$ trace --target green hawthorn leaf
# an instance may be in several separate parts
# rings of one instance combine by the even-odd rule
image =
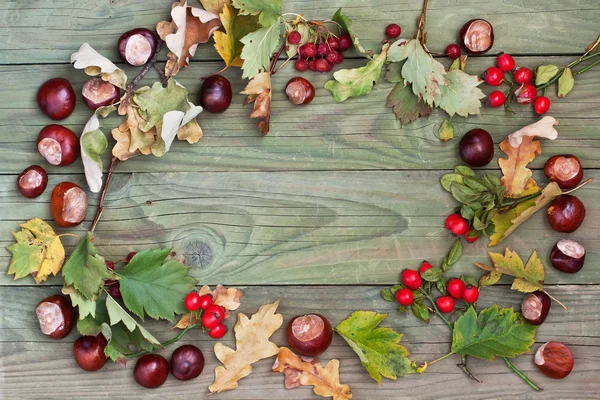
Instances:
[[[430,313],[427,307],[421,302],[419,302],[413,301],[412,305],[411,306],[411,310],[415,316],[417,318],[427,323],[431,322],[430,321]]]
[[[157,345],[153,344],[147,340],[141,330],[137,328],[132,331],[128,330],[124,323],[121,322],[111,326],[107,323],[103,323],[101,326],[101,332],[108,342],[105,348],[105,353],[111,360],[125,364],[128,359],[127,355],[133,352],[144,350],[151,351],[157,347]]]
[[[102,324],[109,324],[110,320],[104,299],[99,299],[95,302],[95,311],[93,315],[89,314],[83,318],[80,317],[77,322],[77,329],[81,335],[93,336],[97,335],[102,332]]]
[[[362,54],[368,58],[370,58],[369,54],[361,44],[358,37],[354,33],[352,26],[352,20],[348,17],[342,14],[342,7],[336,11],[336,12],[332,18],[332,20],[340,25],[341,29],[349,34],[352,40],[354,46],[357,51]]]
[[[442,277],[443,273],[442,269],[437,267],[433,267],[421,274],[421,276],[425,281],[430,282],[435,282],[439,281]]]
[[[381,384],[382,376],[389,379],[395,379],[400,376],[419,372],[408,357],[410,353],[399,343],[403,335],[389,328],[377,327],[389,315],[368,311],[359,310],[354,312],[346,319],[339,324],[335,329],[346,341],[359,357],[363,365],[371,377]]]
[[[448,70],[450,72],[455,70],[459,70],[464,71],[466,67],[467,55],[462,55],[454,60]]]
[[[463,251],[462,241],[458,238],[457,238],[450,249],[448,253],[445,257],[442,263],[442,267],[441,267],[443,271],[447,271],[459,260],[462,255]]]
[[[575,81],[571,70],[569,67],[565,67],[563,73],[558,80],[558,97],[562,98],[566,96],[573,89]]]
[[[122,297],[127,308],[143,320],[145,313],[155,319],[166,319],[172,322],[175,314],[182,314],[186,312],[183,304],[185,296],[192,290],[196,283],[195,279],[188,276],[189,267],[174,260],[165,261],[171,250],[167,249],[147,250],[137,253],[124,269],[118,273]]]
[[[441,92],[439,97],[436,97],[436,104],[451,116],[455,114],[465,117],[472,115],[476,115],[480,114],[481,103],[480,100],[486,96],[477,86],[482,82],[479,77],[470,75],[460,70],[454,70],[449,72],[445,76],[447,83],[441,86]]]
[[[445,142],[452,140],[454,137],[454,128],[452,124],[449,120],[445,119],[444,119],[440,126],[438,130],[438,134],[440,141]]]
[[[89,315],[93,318],[95,315],[97,307],[95,300],[90,300],[84,296],[72,286],[66,286],[61,289],[62,294],[69,295],[72,303],[73,307],[78,307],[79,320],[83,319]]]
[[[402,82],[398,82],[394,87],[387,97],[386,107],[391,108],[402,125],[407,124],[417,120],[420,117],[429,115],[431,111],[431,107],[418,98],[413,92],[410,84],[406,85]]]
[[[467,355],[486,360],[492,360],[496,357],[513,357],[528,352],[533,343],[537,327],[526,322],[521,315],[510,308],[498,309],[497,305],[480,311],[479,317],[472,306],[454,323],[452,339],[452,352],[463,356]]]
[[[442,87],[448,84],[446,77],[446,72],[442,64],[425,51],[418,40],[413,39],[409,41],[403,40],[398,40],[393,43],[389,51],[389,60],[395,62],[406,61],[402,69],[402,76],[407,82],[411,83],[413,92],[428,105],[432,106],[442,94]],[[450,104],[447,108],[451,109]]]
[[[438,291],[443,295],[447,294],[447,281],[442,277],[439,281],[435,282],[435,285]]]
[[[536,74],[535,85],[537,86],[542,85],[546,83],[552,79],[558,73],[559,69],[556,65],[539,65],[536,70]]]
[[[243,71],[242,78],[252,78],[259,73],[268,71],[270,62],[270,58],[279,45],[280,39],[280,28],[278,23],[271,26],[262,28],[248,34],[240,40],[244,45],[241,55],[243,60],[242,69]]]
[[[282,0],[233,0],[233,6],[240,10],[240,14],[245,15],[259,15],[259,23],[264,27],[270,27],[277,23],[282,13]]]
[[[454,173],[458,174],[464,177],[475,177],[475,173],[470,167],[462,165],[456,165],[454,169]]]
[[[123,309],[119,303],[115,301],[113,297],[107,294],[106,307],[109,317],[111,326],[118,325],[121,321],[129,331],[133,332],[137,329],[142,336],[149,342],[155,344],[160,344],[160,342]]]
[[[384,44],[381,53],[368,62],[366,66],[353,69],[344,69],[336,71],[333,75],[334,79],[325,83],[325,88],[330,91],[333,97],[336,102],[342,102],[351,97],[358,97],[366,94],[371,91],[375,83],[379,80],[386,58],[389,44]]]
[[[89,231],[84,238],[80,239],[77,246],[64,265],[62,272],[66,284],[72,286],[87,299],[94,300],[99,296],[104,286],[104,281],[108,279],[115,279],[114,273],[107,269],[104,258],[98,254],[93,242],[94,235]]]
[[[453,173],[449,173],[451,174],[446,174],[441,177],[440,182],[442,186],[446,191],[451,192],[451,187],[454,183],[463,184],[464,184],[464,179],[462,175],[461,174]]]

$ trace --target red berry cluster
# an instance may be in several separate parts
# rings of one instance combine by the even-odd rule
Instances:
[[[297,71],[302,72],[309,70],[322,73],[331,71],[334,65],[342,63],[344,60],[343,52],[349,49],[352,45],[352,38],[347,34],[343,34],[337,37],[329,32],[323,33],[318,31],[316,39],[312,42],[304,43],[298,47],[298,52],[299,58],[296,60],[295,67]],[[297,31],[288,32],[287,41],[290,45],[299,45],[302,39],[301,34]]]
[[[533,103],[534,111],[539,115],[546,113],[550,107],[550,101],[548,97],[544,96],[538,96],[536,87],[532,83],[534,74],[531,69],[524,67],[516,67],[516,63],[513,57],[507,54],[503,53],[496,58],[496,67],[490,67],[484,72],[482,76],[486,83],[491,86],[496,87],[501,86],[504,82],[510,86],[505,92],[497,90],[489,94],[486,103],[489,107],[499,107],[503,105],[507,105],[507,93],[514,90],[514,96],[518,104],[529,104]],[[511,76],[513,81],[509,79]]]
[[[472,237],[471,235],[472,229],[470,229],[469,222],[458,213],[454,213],[449,215],[446,219],[445,223],[445,227],[452,232],[455,236],[464,236],[468,243],[472,243],[476,241],[480,236]]]
[[[225,318],[225,310],[220,306],[213,303],[213,299],[211,295],[207,294],[201,296],[196,292],[190,292],[186,297],[184,301],[185,308],[191,312],[202,310],[201,323],[203,327],[209,330],[208,333],[210,337],[217,339],[222,338],[227,331],[226,326],[222,323]]]

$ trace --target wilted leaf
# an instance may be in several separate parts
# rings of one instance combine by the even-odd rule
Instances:
[[[569,67],[565,67],[563,73],[558,80],[558,97],[562,98],[566,96],[573,89],[575,81],[571,70]]]
[[[88,43],[84,43],[79,50],[71,55],[71,61],[76,69],[83,69],[87,75],[94,76],[100,76],[103,80],[109,82],[118,87],[122,88],[126,88],[127,77],[124,72],[120,69],[108,59],[100,54],[91,47]]]
[[[491,286],[499,282],[502,277],[502,273],[501,273],[497,271],[490,271],[489,273],[482,276],[479,281],[479,286]],[[480,266],[476,262],[475,266],[476,265]]]
[[[281,314],[275,314],[279,301],[272,304],[263,305],[250,319],[242,313],[237,314],[238,319],[235,327],[236,351],[220,343],[216,344],[214,348],[216,357],[224,364],[215,368],[215,381],[208,387],[212,393],[235,389],[238,385],[239,380],[249,375],[252,371],[252,364],[262,359],[271,357],[277,354],[279,350],[278,346],[269,340],[270,336],[283,324],[283,318]]]
[[[558,73],[559,69],[556,65],[540,65],[536,70],[536,74],[535,85],[538,86],[542,85],[546,83],[551,79]]]
[[[239,15],[238,10],[226,4],[222,9],[219,17],[226,32],[218,31],[214,32],[215,48],[224,61],[227,66],[241,67],[243,63],[241,57],[243,46],[241,40],[243,37],[259,28],[258,20],[256,16],[248,15]]]
[[[455,114],[465,117],[472,115],[476,115],[480,114],[481,103],[480,99],[484,98],[485,94],[477,87],[482,81],[476,76],[470,75],[458,69],[449,72],[445,74],[446,84],[441,86],[441,93],[439,98],[436,97],[435,104],[444,110],[451,116]]]
[[[241,93],[247,95],[247,97],[243,104],[255,103],[254,104],[253,110],[249,117],[257,119],[257,126],[264,137],[269,132],[270,126],[271,98],[271,75],[268,71],[255,75],[252,79]]]
[[[113,138],[117,141],[112,150],[112,155],[118,158],[122,161],[126,160],[139,154],[147,155],[152,153],[152,146],[156,139],[156,126],[146,132],[142,131],[139,126],[145,122],[139,112],[138,108],[128,104],[125,110],[127,116],[125,121],[117,128],[111,131]]]
[[[264,27],[270,27],[277,23],[282,13],[282,0],[233,0],[233,5],[238,9],[242,15],[259,15],[259,23]]]
[[[285,385],[286,389],[292,389],[301,386],[314,386],[313,390],[315,394],[324,397],[331,397],[335,400],[342,400],[352,398],[350,386],[341,384],[339,380],[339,361],[334,359],[329,361],[324,369],[316,358],[306,361],[286,347],[279,348],[278,356],[272,368],[272,372],[280,372],[285,374]]]
[[[242,50],[241,57],[244,60],[242,66],[243,71],[242,76],[243,79],[247,78],[251,79],[260,73],[269,73],[270,58],[280,44],[280,27],[278,23],[271,26],[261,28],[244,36],[241,41],[244,45]]]
[[[17,242],[7,247],[12,256],[7,273],[14,275],[14,279],[20,279],[31,274],[37,284],[45,281],[51,274],[56,276],[63,266],[65,255],[64,248],[58,235],[56,235],[50,225],[38,218],[34,218],[20,225],[22,229],[18,232],[12,232]]]
[[[85,125],[82,134],[80,138],[81,156],[84,167],[85,176],[89,187],[92,192],[96,193],[100,191],[102,187],[103,165],[101,157],[108,145],[106,137],[100,129],[100,122],[95,112]]]
[[[382,49],[381,53],[368,62],[366,66],[353,69],[344,69],[336,71],[333,75],[334,79],[325,83],[325,88],[330,91],[333,97],[336,102],[342,102],[351,97],[358,97],[369,93],[372,89],[375,83],[377,83],[380,77],[387,55],[389,44],[385,43]]]
[[[342,14],[342,8],[339,8],[336,12],[332,18],[332,20],[340,25],[342,31],[347,32],[350,36],[352,40],[354,46],[357,51],[362,54],[369,58],[370,58],[369,54],[361,44],[358,37],[354,33],[352,26],[352,20],[348,17]]]
[[[442,142],[446,142],[452,140],[454,137],[454,128],[452,124],[449,120],[445,119],[444,119],[440,126],[438,130],[439,137]]]
[[[403,82],[399,82],[394,87],[387,97],[386,107],[391,108],[402,125],[407,124],[417,120],[420,117],[429,115],[431,111],[431,107],[417,97],[413,92],[410,84],[405,86]]]

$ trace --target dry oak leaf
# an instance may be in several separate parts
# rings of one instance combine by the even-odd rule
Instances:
[[[324,369],[315,357],[306,361],[286,347],[282,347],[279,351],[278,356],[272,368],[272,372],[280,372],[285,374],[285,385],[286,389],[292,389],[301,386],[314,386],[313,390],[315,394],[324,397],[331,397],[335,400],[343,400],[352,398],[352,393],[349,386],[339,382],[339,361],[335,359],[329,361]]]
[[[145,124],[146,122],[141,116],[138,109],[128,104],[125,111],[127,115],[126,120],[117,128],[113,129],[111,133],[116,142],[112,150],[112,155],[123,161],[140,154],[148,155],[152,153],[152,146],[156,140],[156,128],[152,128],[147,132],[143,132],[139,127],[140,124]]]
[[[517,197],[521,195],[532,176],[532,171],[526,166],[532,161],[542,152],[540,142],[533,140],[535,136],[544,137],[552,140],[556,139],[558,133],[554,127],[559,123],[555,118],[547,116],[535,123],[527,126],[517,131],[510,135],[500,144],[500,148],[507,156],[507,158],[500,158],[498,162],[501,169],[504,175],[501,180],[503,185],[506,189],[506,195],[510,197]]]
[[[108,59],[100,54],[87,43],[81,45],[79,50],[71,55],[71,61],[76,69],[84,69],[85,74],[92,76],[100,76],[103,80],[111,83],[121,88],[126,88],[127,77],[124,72]]]
[[[254,103],[254,107],[250,117],[257,119],[257,126],[264,137],[269,131],[271,104],[271,74],[268,72],[263,72],[258,74],[253,77],[245,88],[241,93],[247,95],[243,105],[255,102]]]
[[[242,313],[237,313],[238,320],[234,328],[236,340],[236,351],[220,343],[216,344],[214,348],[216,357],[222,362],[224,366],[218,366],[215,370],[215,381],[208,387],[212,393],[235,389],[238,385],[239,380],[249,375],[252,371],[252,364],[260,360],[274,356],[278,353],[279,347],[268,339],[283,324],[283,316],[275,313],[279,304],[279,300],[274,303],[263,305],[250,319]]]
[[[199,8],[187,6],[187,0],[181,0],[181,1],[173,3],[171,13],[172,21],[161,21],[156,25],[157,32],[162,40],[164,40],[167,46],[170,51],[168,55],[169,59],[165,68],[165,74],[169,77],[175,75],[181,67],[185,67],[189,65],[189,58],[194,56],[199,44],[208,42],[213,32],[221,26],[221,22],[218,15],[212,13]]]

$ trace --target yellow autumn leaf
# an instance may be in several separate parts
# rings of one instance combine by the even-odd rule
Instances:
[[[308,361],[304,360],[286,347],[282,347],[279,351],[277,359],[272,368],[272,372],[282,372],[285,376],[285,386],[287,390],[301,386],[314,386],[313,390],[315,394],[324,397],[331,397],[335,400],[344,400],[353,398],[350,386],[340,383],[339,370],[339,361],[335,359],[329,361],[324,369],[315,357]]]
[[[200,0],[200,2],[205,10],[215,14],[218,14],[223,10],[224,6],[229,5],[231,4],[231,0]]]
[[[220,19],[225,31],[215,31],[213,35],[215,44],[215,48],[227,66],[241,67],[243,63],[241,55],[244,44],[240,40],[249,33],[257,30],[260,26],[258,23],[258,16],[248,15],[242,15],[238,13],[238,10],[226,4],[219,15]]]
[[[533,252],[526,265],[525,265],[517,253],[507,248],[504,255],[497,253],[488,253],[493,263],[494,270],[498,273],[502,274],[509,275],[515,278],[512,285],[511,289],[526,293],[529,293],[538,290],[543,290],[545,272],[543,263],[539,258],[536,251]]]
[[[279,301],[272,304],[263,305],[250,319],[242,313],[237,314],[238,319],[235,327],[236,351],[218,342],[214,347],[215,355],[223,364],[215,369],[215,380],[209,387],[210,392],[215,393],[235,389],[238,385],[239,380],[249,375],[252,371],[252,364],[260,360],[274,356],[278,353],[279,347],[268,339],[283,324],[283,315],[275,314]]]

